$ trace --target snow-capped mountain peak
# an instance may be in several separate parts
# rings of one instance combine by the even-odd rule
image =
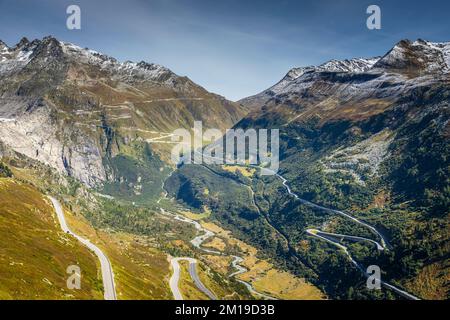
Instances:
[[[313,72],[364,72],[372,68],[375,63],[381,58],[379,57],[366,59],[364,58],[358,58],[341,60],[337,60],[333,59],[318,66],[311,66],[295,68],[291,69],[282,80],[291,81],[295,80],[303,75],[303,74]]]
[[[435,43],[420,39],[413,42],[408,40],[402,40],[396,45],[383,57],[374,65],[374,69],[382,69],[386,71],[391,71],[404,72],[408,74],[420,75],[426,73],[447,73],[450,69],[450,42]]]
[[[21,68],[27,64],[30,60],[37,43],[34,41],[30,43],[27,38],[23,37],[14,47],[8,47],[5,43],[0,40],[0,74],[4,73]]]
[[[127,80],[134,81],[137,79],[161,82],[170,85],[176,82],[179,77],[169,69],[153,63],[128,61],[120,62],[109,56],[87,48],[82,48],[74,44],[60,41],[50,36],[30,42],[27,38],[23,38],[12,49],[2,42],[0,42],[0,73],[10,72],[24,67],[33,59],[39,56],[45,59],[51,57],[58,58],[64,56],[68,62],[81,63],[98,66],[102,70],[116,74],[122,80]]]
[[[376,57],[367,59],[363,58],[356,58],[348,60],[349,59],[341,60],[331,60],[317,67],[316,71],[342,72],[353,72],[355,73],[360,72],[364,72],[370,69],[381,57]]]
[[[406,79],[413,80],[408,84],[414,85],[414,78],[424,77],[423,81],[431,81],[435,78],[446,77],[450,71],[450,42],[428,42],[420,39],[416,41],[403,40],[397,43],[385,56],[366,59],[358,58],[347,60],[331,60],[320,65],[296,68],[291,69],[278,83],[258,94],[241,100],[242,104],[251,108],[257,108],[276,96],[293,93],[305,92],[320,79],[325,82],[334,79],[333,73],[343,81],[350,81],[355,78],[355,84],[364,79],[368,87],[377,87],[385,80],[402,83]]]
[[[139,150],[146,150],[147,143],[159,132],[167,132],[180,126],[190,128],[194,119],[204,122],[206,127],[224,130],[230,127],[246,113],[246,109],[241,106],[209,92],[187,78],[178,76],[165,67],[145,62],[121,62],[104,54],[50,37],[32,41],[22,41],[14,47],[0,46],[0,121],[0,153],[4,150],[4,146],[46,164],[62,173],[72,176],[89,186],[97,186],[102,183],[117,179],[110,164],[103,161],[104,157],[113,158],[119,153],[122,143],[133,148],[139,144]],[[166,145],[159,142],[151,145],[151,152],[165,152]]]
[[[296,68],[291,69],[285,76],[282,80],[269,89],[268,91],[276,94],[283,91],[290,84],[300,78],[304,75],[314,73],[328,72],[345,73],[358,73],[365,72],[371,69],[376,63],[380,58],[376,57],[374,58],[365,59],[363,58],[358,58],[342,60],[331,60],[322,64],[318,66],[312,66]]]
[[[24,37],[14,46],[14,50],[20,49],[19,50],[25,47],[30,44],[29,40],[25,37]]]

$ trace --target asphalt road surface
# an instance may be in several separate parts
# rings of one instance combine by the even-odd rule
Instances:
[[[64,214],[59,201],[49,195],[49,199],[51,200],[56,212],[61,228],[64,232],[73,236],[88,248],[96,254],[100,261],[103,284],[104,290],[104,300],[117,300],[116,294],[115,290],[114,277],[111,265],[109,260],[105,254],[96,246],[86,239],[72,232],[69,228],[66,222]]]
[[[179,261],[189,261],[189,271],[190,275],[198,289],[206,295],[212,300],[217,300],[217,298],[201,281],[198,276],[197,269],[196,270],[197,264],[197,260],[193,258],[184,257],[171,258],[171,265],[173,269],[173,273],[170,279],[169,284],[172,292],[174,296],[175,300],[183,300],[183,297],[180,291],[178,286],[180,275],[180,268]]]

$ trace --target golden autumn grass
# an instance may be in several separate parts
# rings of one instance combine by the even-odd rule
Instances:
[[[197,264],[197,273],[202,283],[212,292],[217,296],[219,300],[234,299],[238,299],[242,298],[233,290],[229,286],[229,282],[226,278],[222,278],[223,283],[219,283],[213,274],[211,268],[207,268],[203,263],[199,262]],[[180,272],[179,289],[184,299],[191,300],[209,300],[209,298],[202,292],[198,289],[189,274],[189,261],[180,261]]]
[[[448,271],[448,266],[442,265],[438,263],[436,263],[426,266],[421,270],[417,276],[405,283],[405,288],[421,297],[425,299],[432,300],[443,300],[447,299],[448,294],[447,289],[450,282],[450,274]]]
[[[179,261],[180,269],[180,278],[178,286],[182,295],[184,299],[189,300],[210,300],[207,296],[197,288],[190,276],[188,269],[189,265],[189,261]],[[200,273],[198,269],[197,268],[197,272]]]
[[[167,259],[167,255],[154,248],[146,237],[138,236],[122,232],[109,232],[94,229],[84,218],[79,215],[75,216],[71,213],[65,210],[66,218],[73,231],[85,236],[104,251],[110,260],[114,272],[117,295],[118,299],[135,299],[139,300],[162,299],[172,299],[172,295],[168,283],[171,272]]]
[[[216,237],[214,237],[209,241],[204,243],[203,246],[203,247],[207,248],[211,248],[222,252],[224,251],[226,247],[226,243],[220,238]]]
[[[195,213],[188,211],[179,211],[179,213],[192,220],[199,221],[207,218],[210,217],[211,213],[210,209],[206,206],[203,206],[203,212],[201,213]]]
[[[199,278],[206,287],[217,296],[219,300],[229,300],[233,299],[238,300],[244,299],[240,295],[231,288],[230,287],[230,281],[229,277],[225,274],[218,279],[213,273],[213,268],[206,268],[205,264],[201,263],[197,266],[198,270]],[[210,265],[207,266],[211,267]]]
[[[134,235],[129,233],[95,229],[81,214],[77,214],[64,208],[66,219],[71,229],[91,241],[104,251],[110,260],[113,268],[118,299],[173,299],[168,283],[172,273],[166,254],[156,249],[150,238]],[[31,181],[43,189],[42,181],[36,178],[36,174],[31,170],[14,168],[14,174],[22,179]],[[198,270],[208,270],[204,280],[219,289],[227,275],[222,276],[219,285],[217,278],[212,278],[209,268],[202,267]],[[183,214],[192,218],[206,218],[211,214],[207,207],[202,214],[198,214],[190,212],[183,212]],[[189,251],[191,247],[182,240],[172,240],[172,246]],[[223,295],[232,296],[234,288],[228,283],[224,284]],[[66,196],[66,202],[74,203],[73,197]]]
[[[117,295],[119,299],[173,299],[168,283],[172,271],[167,260],[167,255],[157,250],[149,239],[121,232],[114,232],[94,229],[81,215],[70,212],[66,208],[65,213],[67,221],[73,231],[89,239],[103,250],[108,256],[111,261],[115,276]],[[205,246],[221,251],[227,251],[231,248],[238,249],[245,259],[243,265],[251,271],[239,276],[240,279],[251,282],[257,290],[282,299],[318,299],[324,297],[318,289],[289,273],[276,269],[270,262],[257,258],[258,251],[253,247],[234,238],[231,233],[214,224],[201,222],[204,226],[217,234],[217,236],[206,242]],[[231,270],[230,264],[232,259],[228,256],[202,255],[198,268],[200,277],[207,287],[214,291],[220,299],[242,298],[235,292],[228,276]],[[204,299],[204,296],[195,286],[191,288],[188,284],[187,295],[195,299]],[[210,213],[207,207],[201,215],[188,212],[181,212],[187,216],[201,220],[207,218]],[[188,273],[185,280],[189,284],[191,280]],[[98,263],[95,257],[93,262]],[[22,176],[26,173],[22,170]]]
[[[62,232],[58,223],[52,206],[47,198],[32,186],[10,179],[0,178],[0,236],[2,240],[0,246],[0,299],[103,299],[102,285],[99,272],[97,259],[91,252],[72,237]],[[66,283],[68,276],[66,270],[69,265],[78,265],[81,270],[81,290],[69,290]]]
[[[258,250],[254,247],[233,237],[230,231],[225,230],[213,223],[209,222],[203,222],[203,227],[215,233],[217,238],[219,238],[226,244],[228,248],[239,248],[241,255],[245,260],[241,264],[249,270],[238,276],[238,278],[251,283],[257,291],[269,294],[280,299],[307,300],[314,300],[325,299],[324,294],[316,287],[302,279],[295,276],[288,272],[277,269],[273,264],[268,261],[258,258]],[[214,256],[210,255],[205,257],[211,265],[215,265],[223,270],[230,264],[230,258],[223,256]],[[223,251],[220,246],[211,246],[219,251]],[[208,244],[216,243],[214,239]]]
[[[249,178],[253,177],[256,171],[256,168],[237,166],[227,165],[223,165],[222,168],[224,170],[233,173],[239,172],[244,176]]]

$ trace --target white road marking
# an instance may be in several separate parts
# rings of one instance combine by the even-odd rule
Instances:
[[[59,201],[49,195],[49,199],[50,199],[55,209],[61,228],[64,232],[73,236],[92,251],[96,254],[100,261],[102,277],[104,289],[104,300],[117,300],[116,294],[115,290],[114,277],[112,269],[110,262],[107,257],[98,247],[93,244],[88,240],[72,232],[68,226],[62,209]]]
[[[179,289],[178,284],[180,276],[180,270],[179,261],[189,261],[189,272],[191,277],[198,289],[208,296],[211,300],[217,300],[217,297],[208,289],[206,287],[201,281],[198,276],[196,268],[197,264],[198,263],[196,259],[187,257],[177,257],[170,260],[173,269],[173,273],[170,279],[169,284],[172,292],[174,296],[175,300],[184,300],[182,295]]]

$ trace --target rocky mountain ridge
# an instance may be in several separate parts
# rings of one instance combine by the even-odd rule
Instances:
[[[203,121],[205,127],[225,129],[230,128],[247,112],[245,108],[218,95],[210,93],[186,77],[179,76],[163,66],[144,62],[119,62],[112,57],[49,37],[30,41],[25,38],[11,48],[0,42],[0,142],[4,149],[9,149],[46,164],[62,173],[73,177],[91,187],[101,187],[106,184],[114,184],[115,188],[130,189],[133,194],[141,194],[145,178],[153,184],[161,186],[160,177],[154,179],[163,168],[172,164],[161,161],[170,159],[170,145],[158,142],[160,138],[179,128],[192,128],[195,120]]]
[[[348,244],[351,255],[363,266],[378,265],[383,271],[383,278],[423,298],[448,299],[448,279],[450,270],[448,266],[449,238],[450,178],[450,102],[449,43],[435,43],[419,40],[414,42],[402,40],[382,58],[328,63],[318,67],[293,69],[277,84],[257,95],[239,101],[252,111],[234,126],[243,129],[280,129],[280,174],[293,192],[300,198],[318,206],[310,208],[290,197],[284,185],[275,178],[236,173],[232,175],[224,168],[214,167],[209,170],[187,165],[173,174],[169,183],[173,196],[195,208],[206,205],[216,212],[215,218],[239,235],[259,247],[293,271],[302,273],[317,281],[331,297],[342,299],[395,299],[386,291],[375,293],[367,290],[364,279],[342,254],[325,241],[314,240],[305,230],[313,228],[331,233],[373,238],[370,232],[319,208],[329,208],[346,212],[370,224],[385,235],[390,248],[382,253],[376,253],[366,244]],[[205,194],[202,190],[215,190],[217,187],[222,192]],[[236,181],[247,185],[237,187]],[[246,195],[250,198],[238,199]]]
[[[276,96],[300,90],[307,85],[309,79],[331,74],[337,75],[342,74],[359,75],[359,77],[368,77],[378,75],[385,75],[387,81],[391,78],[396,78],[402,80],[402,78],[429,78],[436,74],[439,76],[447,75],[450,70],[450,42],[431,42],[420,39],[414,42],[407,40],[402,40],[397,44],[387,53],[383,57],[367,58],[356,58],[348,60],[331,60],[318,66],[312,66],[296,68],[291,69],[282,80],[273,86],[256,95],[242,99],[239,102],[252,109],[260,107]]]

